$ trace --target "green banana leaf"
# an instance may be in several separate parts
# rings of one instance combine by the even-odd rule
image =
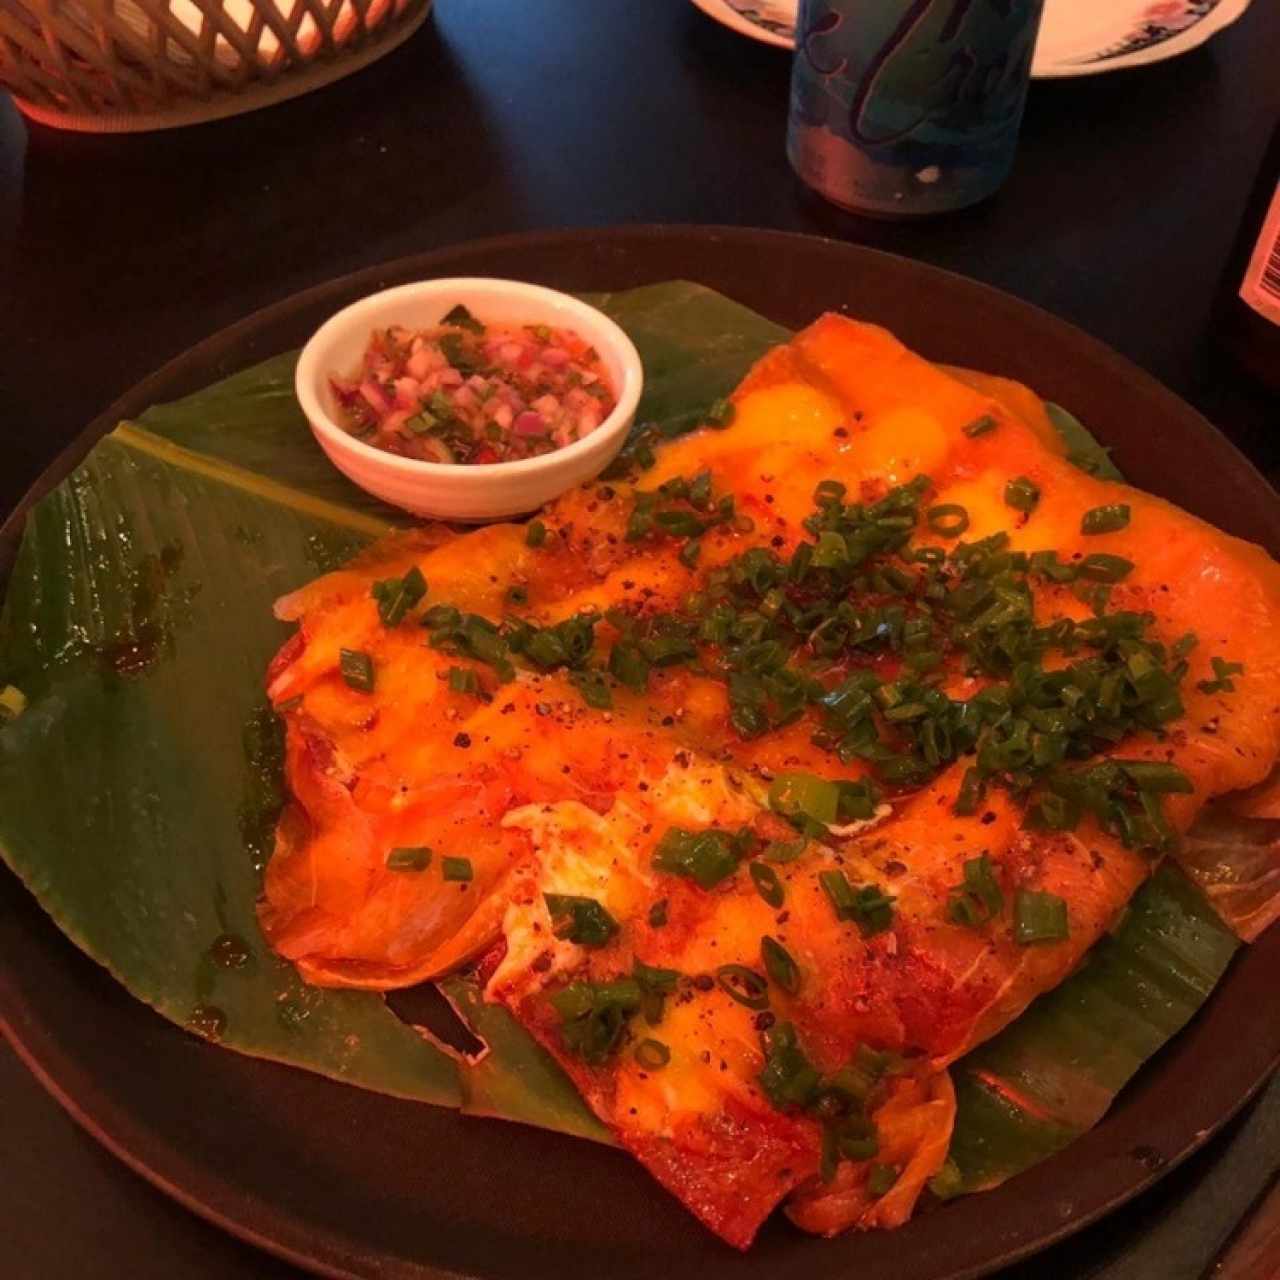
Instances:
[[[949,1156],[958,1175],[949,1192],[989,1189],[1061,1148],[1099,1121],[1119,1091],[1154,1053],[1182,1029],[1209,996],[1240,943],[1181,872],[1166,862],[1134,897],[1119,927],[1092,948],[1081,967],[1065,982],[1036,1001],[1018,1020],[951,1068],[959,1107]]]
[[[527,1123],[608,1144],[614,1142],[609,1130],[591,1113],[561,1069],[503,1006],[484,1002],[481,987],[473,976],[457,973],[436,984],[462,1020],[485,1047],[484,1053],[469,1061],[464,1072],[464,1113]]]
[[[0,729],[0,852],[69,937],[160,1013],[242,1052],[286,1062],[377,1090],[609,1141],[559,1068],[502,1009],[484,1004],[473,980],[456,976],[439,985],[488,1050],[473,1061],[445,1051],[396,1018],[378,994],[309,989],[261,943],[253,911],[281,796],[279,727],[260,694],[263,671],[287,632],[270,615],[272,600],[331,567],[406,518],[349,485],[315,448],[292,394],[293,354],[284,354],[182,400],[152,409],[101,442],[77,470],[31,512],[0,620],[0,685],[13,684],[30,699],[26,711]],[[1084,969],[955,1069],[961,1102],[953,1148],[955,1191],[986,1187],[1049,1154],[1096,1121],[1125,1079],[1193,1014],[1223,970],[1234,944],[1199,898],[1172,872],[1163,872],[1137,896],[1123,929],[1096,949]],[[679,282],[590,297],[628,329],[646,364],[646,391],[637,420],[671,436],[693,424],[785,330],[701,286]],[[1106,453],[1068,413],[1049,407],[1073,454],[1100,473],[1115,474]]]
[[[308,988],[260,940],[253,909],[281,802],[278,729],[261,693],[266,664],[288,634],[270,613],[273,600],[335,566],[407,518],[349,484],[319,452],[293,396],[293,353],[276,357],[183,400],[155,407],[103,440],[72,475],[31,511],[0,619],[0,680],[27,696],[27,710],[0,728],[0,852],[67,935],[159,1013],[239,1051],[300,1066],[383,1092],[520,1119],[599,1139],[607,1137],[560,1070],[508,1017],[455,986],[454,998],[493,1048],[469,1067],[396,1018],[378,994]],[[697,418],[686,411],[728,393],[762,351],[787,335],[778,326],[699,285],[675,284],[598,297],[636,340],[648,372],[639,418],[673,432]]]

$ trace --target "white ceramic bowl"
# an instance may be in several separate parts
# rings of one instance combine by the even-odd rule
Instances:
[[[296,394],[316,438],[332,463],[355,483],[382,500],[418,515],[461,521],[489,520],[530,512],[565,491],[596,476],[617,454],[633,421],[644,378],[639,355],[623,330],[599,310],[556,290],[520,282],[486,278],[445,278],[400,286],[373,294],[343,309],[322,325],[302,350],[295,376]],[[458,465],[426,462],[394,455],[366,444],[342,428],[330,375],[347,376],[358,369],[372,330],[394,324],[417,328],[432,328],[457,303],[466,306],[476,317],[491,323],[546,324],[571,329],[597,349],[618,398],[613,412],[588,436],[562,448],[534,458],[492,464]]]

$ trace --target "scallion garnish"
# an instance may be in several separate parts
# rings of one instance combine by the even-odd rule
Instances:
[[[655,928],[665,927],[669,919],[669,903],[667,899],[662,899],[652,904],[647,917],[650,927]]]
[[[587,705],[595,709],[610,710],[613,706],[612,692],[602,672],[594,669],[570,671],[570,681],[578,691]]]
[[[525,541],[528,546],[534,548],[540,548],[546,543],[548,536],[548,531],[544,522],[539,519],[534,519],[527,525]]]
[[[1126,527],[1130,523],[1131,510],[1128,504],[1119,503],[1100,506],[1087,511],[1082,517],[1081,532],[1086,535],[1095,535],[1115,532]]]
[[[785,992],[793,995],[800,989],[800,972],[798,966],[786,948],[770,935],[764,935],[761,940],[761,958],[770,979]]]
[[[1112,763],[1119,766],[1138,790],[1159,794],[1190,794],[1194,792],[1192,780],[1179,768],[1171,763],[1158,761],[1113,759]]]
[[[484,693],[478,677],[473,669],[453,666],[448,669],[447,679],[450,690],[456,693],[479,697]]]
[[[768,984],[765,978],[745,965],[737,964],[727,964],[719,967],[715,972],[716,982],[723,991],[739,1004],[756,1011],[765,1010],[769,1004]]]
[[[440,323],[446,325],[462,328],[479,335],[483,335],[486,331],[484,324],[475,318],[466,306],[462,304],[457,304],[446,313]]]
[[[1093,582],[1112,584],[1122,581],[1131,573],[1135,566],[1133,562],[1123,557],[1104,553],[1095,553],[1085,557],[1078,566],[1079,576]]]
[[[1067,939],[1069,935],[1068,906],[1065,900],[1059,896],[1049,892],[1019,889],[1015,895],[1014,908],[1014,938],[1019,944],[1026,945]]]
[[[783,905],[785,894],[782,884],[777,874],[771,867],[760,861],[753,861],[749,867],[749,874],[760,897],[770,906],[777,910]]]
[[[387,870],[399,872],[420,872],[428,868],[434,852],[428,847],[402,847],[393,849],[388,855],[385,864]]]
[[[447,856],[441,859],[442,879],[446,882],[470,882],[474,876],[473,866],[471,860],[465,857]]]
[[[633,977],[639,985],[642,994],[640,1010],[649,1025],[656,1026],[662,1021],[666,997],[675,992],[680,975],[677,970],[650,966],[637,960],[633,967]]]
[[[809,773],[791,772],[777,775],[769,789],[769,802],[772,809],[803,829],[811,825],[823,828],[872,818],[879,802],[879,792],[870,781],[828,780]]]
[[[967,531],[970,522],[968,512],[962,505],[954,503],[942,503],[929,508],[926,514],[926,520],[930,528],[941,537],[954,538]]]
[[[653,1038],[646,1038],[639,1042],[634,1051],[634,1057],[638,1065],[647,1071],[659,1071],[669,1063],[671,1055],[670,1049],[665,1043]]]
[[[883,893],[879,886],[872,884],[863,885],[855,889],[841,870],[828,870],[819,874],[819,882],[839,920],[855,922],[864,938],[887,930],[892,926],[894,897]]]
[[[550,1003],[561,1018],[561,1036],[566,1048],[591,1065],[604,1065],[619,1046],[629,1017],[640,1008],[642,992],[634,978],[621,978],[610,982],[575,982],[550,997]]]
[[[544,894],[544,900],[551,918],[553,931],[557,938],[590,948],[598,948],[607,944],[618,932],[619,927],[616,921],[601,903],[589,897],[557,894]]]
[[[370,655],[363,651],[342,648],[339,653],[339,667],[342,677],[348,686],[360,692],[373,693],[375,686],[375,671],[373,661]]]
[[[417,566],[413,566],[403,577],[375,581],[371,588],[371,593],[377,603],[379,618],[385,627],[395,627],[402,621],[408,611],[422,599],[428,588],[427,581]]]
[[[1215,679],[1198,681],[1197,686],[1204,693],[1233,692],[1236,686],[1230,677],[1244,673],[1245,667],[1240,663],[1227,661],[1215,655],[1211,661]]]
[[[963,429],[965,435],[972,438],[979,437],[995,429],[997,424],[995,418],[989,415],[983,415],[966,425]]]
[[[807,841],[803,839],[792,841],[771,841],[764,847],[761,856],[770,862],[782,864],[794,861],[803,855],[807,848]]]
[[[1026,476],[1020,476],[1008,481],[1004,491],[1004,502],[1015,510],[1025,514],[1031,513],[1038,503],[1040,496],[1040,488]]]
[[[994,867],[988,855],[984,853],[977,858],[966,860],[963,869],[963,882],[950,891],[947,909],[948,918],[954,923],[971,928],[977,928],[1000,914],[1003,908],[1003,895]]]
[[[812,1101],[819,1088],[821,1077],[798,1044],[794,1025],[789,1022],[777,1022],[762,1036],[765,1055],[765,1067],[757,1078],[762,1090],[776,1109],[786,1111],[804,1107]]]
[[[713,828],[697,831],[672,827],[662,837],[655,848],[651,865],[657,870],[692,880],[703,889],[710,889],[737,871],[739,862],[745,851],[744,836]]]
[[[965,772],[952,811],[959,816],[970,816],[976,813],[984,797],[985,789],[981,772],[975,767],[968,767]]]
[[[691,538],[682,545],[676,557],[682,565],[691,570],[695,567],[701,553],[701,543],[695,538]]]

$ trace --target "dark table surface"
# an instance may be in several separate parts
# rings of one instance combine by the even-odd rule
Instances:
[[[791,177],[782,152],[789,59],[717,27],[682,0],[437,0],[435,17],[399,50],[343,83],[267,111],[192,129],[140,136],[89,137],[29,125],[0,99],[0,501],[7,510],[65,442],[132,383],[213,330],[297,290],[362,266],[465,239],[523,229],[632,222],[704,222],[776,227],[844,238],[932,262],[997,285],[1075,322],[1145,367],[1208,415],[1274,478],[1280,468],[1280,411],[1213,355],[1210,314],[1247,195],[1280,106],[1280,5],[1259,0],[1238,24],[1188,56],[1137,71],[1032,85],[1016,172],[1003,192],[985,206],[938,221],[899,225],[858,219],[821,204]],[[282,1277],[296,1272],[223,1236],[150,1188],[79,1132],[8,1050],[0,1046],[0,1092],[6,1191],[0,1198],[1,1271],[16,1277]],[[1007,1277],[1197,1280],[1280,1162],[1280,1084],[1240,1120],[1135,1205]]]

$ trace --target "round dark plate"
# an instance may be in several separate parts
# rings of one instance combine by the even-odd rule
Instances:
[[[371,1094],[295,1070],[216,1050],[164,1021],[128,994],[61,935],[11,874],[0,872],[0,1018],[22,1057],[74,1116],[119,1157],[194,1210],[239,1236],[323,1274],[401,1280],[461,1275],[496,1280],[557,1280],[590,1272],[620,1279],[695,1275],[790,1280],[847,1274],[863,1280],[955,1280],[982,1275],[1045,1247],[1127,1201],[1199,1146],[1242,1106],[1280,1061],[1280,1020],[1269,1016],[1280,959],[1280,930],[1241,952],[1218,991],[1185,1032],[1141,1072],[1103,1123],[1061,1154],[994,1191],[928,1210],[900,1231],[815,1240],[773,1220],[745,1258],[718,1242],[626,1156],[588,1143]],[[348,276],[275,305],[210,338],[130,391],[59,457],[0,533],[0,568],[7,574],[26,508],[122,417],[193,391],[269,355],[300,345],[326,316],[361,295],[392,284],[435,275],[487,274],[528,279],[567,289],[614,289],[684,277],[710,286],[796,328],[828,308],[880,322],[928,357],[1010,375],[1070,409],[1102,439],[1130,480],[1279,553],[1280,501],[1250,464],[1197,413],[1131,364],[1079,331],[1005,294],[928,266],[840,243],[788,234],[731,229],[638,227],[518,236],[450,248]]]

